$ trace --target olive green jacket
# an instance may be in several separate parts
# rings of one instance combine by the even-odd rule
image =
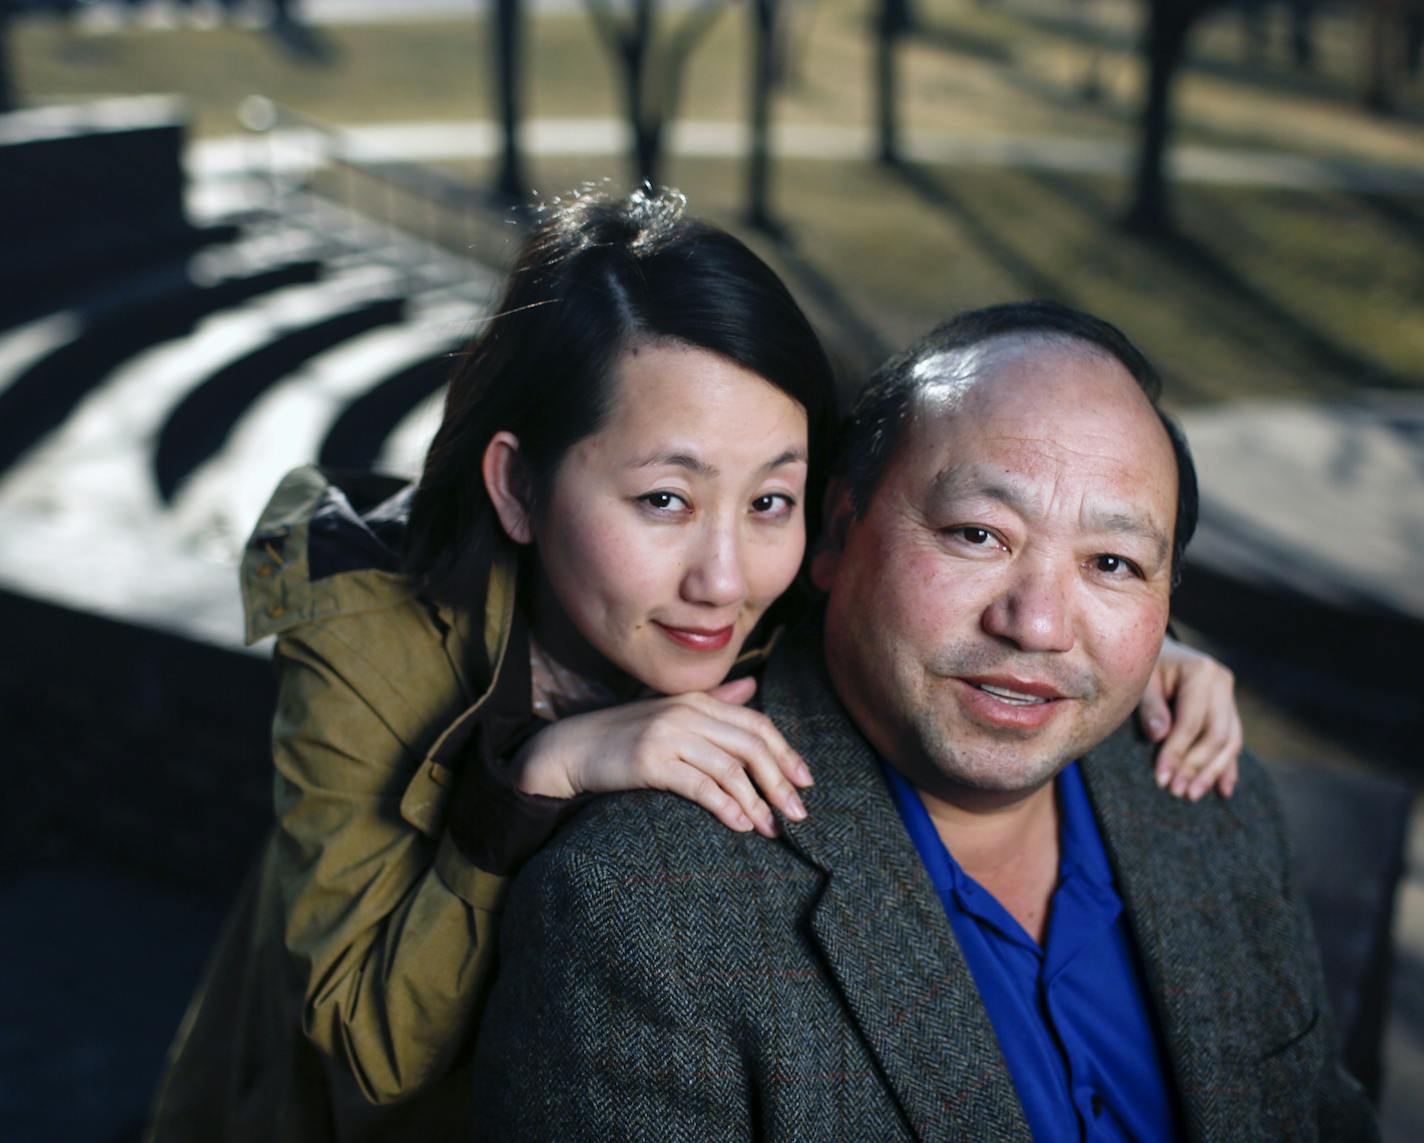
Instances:
[[[467,862],[445,829],[447,804],[471,734],[487,722],[504,656],[527,655],[527,646],[511,648],[516,578],[513,553],[500,549],[489,570],[482,613],[438,606],[419,596],[398,569],[393,537],[408,490],[395,480],[367,476],[340,490],[315,467],[291,472],[274,494],[244,555],[241,577],[249,642],[275,634],[279,695],[273,730],[276,824],[221,936],[208,972],[179,1029],[154,1109],[150,1140],[212,1143],[437,1138],[470,1130],[469,1044],[492,965],[503,880]]]

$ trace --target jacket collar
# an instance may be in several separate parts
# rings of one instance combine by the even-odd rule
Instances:
[[[947,1118],[972,1127],[974,1137],[1028,1138],[1028,1128],[983,1003],[942,908],[878,772],[874,755],[837,701],[821,661],[818,633],[804,632],[783,649],[764,674],[765,708],[795,748],[811,760],[818,782],[804,794],[810,815],[802,823],[781,822],[788,843],[827,876],[809,921],[812,936],[913,1133],[920,1138],[945,1138]]]
[[[1130,721],[1083,759],[1082,770],[1152,996],[1183,1119],[1194,1139],[1210,1135],[1212,1123],[1250,1124],[1259,1109],[1251,1082],[1223,1086],[1220,1078],[1240,1074],[1248,1062],[1230,1056],[1233,1041],[1267,1045],[1287,1042],[1319,1015],[1279,961],[1280,946],[1269,944],[1269,934],[1288,921],[1275,877],[1251,857],[1237,835],[1246,827],[1233,804],[1213,798],[1194,804],[1166,795],[1153,782],[1150,749]],[[1234,911],[1241,900],[1249,900],[1250,915],[1243,918]]]
[[[939,901],[878,773],[875,756],[837,699],[822,660],[819,629],[806,629],[789,639],[763,675],[764,709],[815,768],[816,785],[803,793],[810,815],[803,822],[781,821],[786,841],[827,877],[810,919],[811,934],[914,1133],[921,1138],[942,1137],[947,1108],[957,1123],[972,1123],[976,1137],[1028,1137],[1020,1105],[979,993]],[[1263,1015],[1221,981],[1250,978],[1255,950],[1250,931],[1222,941],[1222,913],[1241,892],[1273,883],[1266,871],[1237,863],[1230,840],[1244,826],[1230,803],[1187,804],[1155,788],[1150,748],[1130,721],[1081,759],[1081,768],[1151,993],[1183,1119],[1192,1137],[1202,1137],[1225,1110],[1239,1122],[1252,1122],[1251,1085],[1224,1092],[1218,1080],[1241,1064],[1223,1056],[1222,1029],[1254,1021],[1259,1042],[1283,1043],[1310,1021],[1309,998],[1286,993],[1287,1004]],[[1258,894],[1259,926],[1271,928],[1281,907],[1272,893]]]

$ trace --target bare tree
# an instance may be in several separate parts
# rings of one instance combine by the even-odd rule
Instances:
[[[770,103],[777,70],[776,17],[777,0],[753,0],[752,10],[754,21],[751,112],[751,144],[748,162],[748,196],[747,219],[752,226],[770,233],[778,229],[769,203],[770,165]]]
[[[16,92],[14,88],[10,55],[10,42],[11,0],[0,0],[0,112],[12,110],[17,106]]]
[[[500,167],[495,182],[495,192],[506,200],[517,202],[522,200],[528,188],[517,138],[517,131],[522,101],[522,54],[523,12],[520,0],[495,0],[495,33],[493,44],[495,57],[496,95],[502,134]]]
[[[909,0],[881,0],[876,27],[875,79],[879,149],[878,156],[881,162],[892,164],[900,162],[898,112],[898,75],[896,67],[897,49],[902,38],[913,27],[913,14]]]
[[[624,110],[634,139],[631,160],[635,180],[658,183],[663,159],[666,127],[675,117],[680,99],[683,67],[688,56],[716,20],[724,6],[723,0],[697,0],[681,17],[664,44],[659,45],[657,0],[627,0],[628,16],[621,19],[610,0],[584,0],[597,29],[619,67],[623,85]]]
[[[1140,138],[1134,182],[1133,198],[1126,221],[1133,230],[1148,235],[1168,234],[1173,230],[1171,209],[1165,178],[1165,156],[1171,128],[1171,97],[1178,71],[1185,58],[1190,35],[1201,18],[1220,4],[1223,0],[1147,0],[1147,21],[1143,44],[1148,73],[1148,85],[1140,122]]]

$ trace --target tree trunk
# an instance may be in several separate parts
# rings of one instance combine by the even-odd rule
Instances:
[[[12,110],[18,106],[11,63],[10,44],[11,0],[0,0],[0,113]]]
[[[496,58],[497,100],[501,125],[502,145],[500,164],[495,187],[497,194],[510,201],[522,201],[528,189],[517,138],[517,132],[521,102],[522,56],[522,9],[520,0],[497,0],[495,8],[495,34],[494,47]]]
[[[877,23],[877,40],[875,58],[875,83],[877,103],[878,157],[882,163],[893,164],[900,162],[898,118],[896,54],[900,39],[909,26],[911,16],[908,0],[882,0]]]
[[[769,143],[770,105],[775,66],[775,0],[754,0],[753,15],[755,20],[751,110],[751,144],[748,167],[748,220],[751,226],[771,233],[777,228],[769,203],[770,162]]]
[[[655,31],[654,8],[655,0],[633,0],[633,29],[624,43],[625,94],[628,119],[633,135],[633,173],[635,182],[657,186],[661,163],[662,121],[660,109],[649,107],[649,68]]]
[[[1141,121],[1141,132],[1134,187],[1134,196],[1126,220],[1130,228],[1142,234],[1160,235],[1172,232],[1172,217],[1164,167],[1171,124],[1171,93],[1174,79],[1185,54],[1189,33],[1202,7],[1182,0],[1151,0],[1145,41],[1148,75],[1148,88]]]

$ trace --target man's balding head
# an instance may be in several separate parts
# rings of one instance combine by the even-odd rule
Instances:
[[[1169,438],[1177,467],[1178,495],[1172,541],[1172,585],[1180,579],[1182,557],[1197,524],[1198,496],[1194,465],[1183,433],[1160,407],[1161,379],[1151,362],[1122,332],[1108,322],[1057,303],[1032,301],[1001,305],[963,313],[942,324],[882,366],[856,400],[838,447],[836,472],[857,514],[863,513],[903,435],[904,428],[925,404],[944,409],[981,374],[992,344],[1001,349],[1010,344],[1077,342],[1085,351],[1103,354],[1115,359],[1142,390]]]

